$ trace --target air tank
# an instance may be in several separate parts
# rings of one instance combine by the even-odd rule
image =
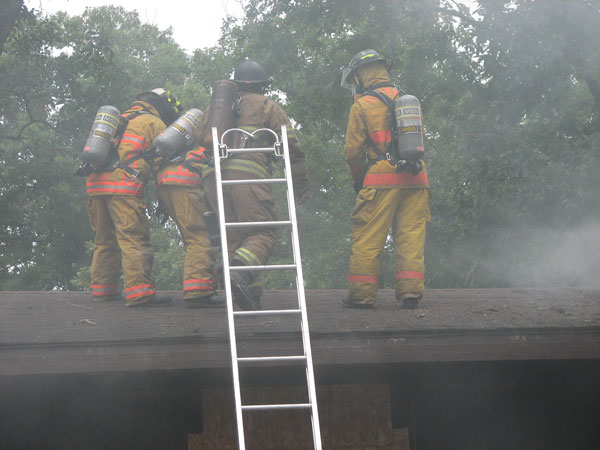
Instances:
[[[93,167],[98,168],[105,164],[107,160],[115,139],[121,118],[120,110],[110,105],[104,105],[99,108],[97,112],[83,150],[82,158],[84,162],[89,164]]]
[[[396,133],[398,154],[398,159],[413,162],[423,159],[424,151],[423,129],[421,105],[418,99],[414,96],[406,93],[395,100]]]
[[[188,110],[156,137],[153,144],[159,154],[164,157],[169,158],[175,155],[179,150],[191,148],[194,144],[195,131],[198,126],[203,113],[200,109],[193,108]]]
[[[204,142],[208,145],[212,140],[212,128],[216,126],[219,141],[220,142],[223,132],[236,126],[235,103],[238,91],[238,87],[236,83],[228,80],[217,80],[213,86],[208,119],[207,121],[206,136],[204,136]]]

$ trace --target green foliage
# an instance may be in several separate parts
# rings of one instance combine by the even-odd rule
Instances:
[[[163,226],[156,222],[152,224],[151,231],[152,243],[155,249],[155,255],[153,269],[153,276],[157,289],[170,289],[174,290],[181,289],[183,277],[183,269],[185,253],[183,245],[175,224],[170,220]]]
[[[5,289],[67,289],[82,288],[87,272],[81,269],[90,263],[90,255],[86,255],[85,244],[92,236],[85,206],[86,200],[83,179],[72,176],[79,164],[81,149],[97,108],[106,103],[125,109],[137,93],[158,86],[183,90],[188,68],[188,57],[173,41],[169,32],[161,32],[153,26],[141,23],[136,13],[117,8],[88,9],[81,17],[68,17],[63,13],[46,18],[24,9],[0,59],[0,76],[6,81],[0,90],[0,153],[2,182],[0,202],[1,209],[2,251],[0,255],[0,288]]]
[[[477,64],[474,68],[475,81],[455,105],[451,121],[434,122],[443,125],[436,130],[436,164],[432,172],[443,184],[434,190],[434,221],[428,249],[429,260],[435,261],[429,280],[434,285],[459,286],[492,286],[566,284],[575,281],[579,272],[595,263],[595,256],[584,254],[567,258],[561,244],[567,236],[593,221],[597,223],[597,201],[592,193],[598,190],[598,127],[594,125],[599,116],[600,97],[592,95],[599,78],[598,51],[592,43],[600,37],[600,13],[597,2],[577,2],[565,10],[560,2],[519,1],[509,5],[488,0],[480,2],[481,21],[462,25],[458,45],[470,49],[470,58]],[[465,272],[453,274],[457,267]],[[583,61],[589,57],[593,64]]]
[[[427,287],[472,287],[558,285],[571,283],[598,261],[598,240],[600,121],[600,9],[597,0],[583,0],[567,3],[556,0],[478,1],[476,14],[450,0],[428,0],[419,2],[343,0],[247,0],[243,18],[226,20],[218,46],[185,54],[168,31],[141,22],[138,13],[112,7],[89,9],[80,16],[55,15],[48,17],[23,9],[0,57],[0,289],[87,289],[92,234],[86,214],[83,180],[72,176],[78,164],[80,150],[97,108],[108,103],[124,109],[138,92],[163,85],[175,93],[186,107],[207,108],[211,84],[218,79],[227,79],[243,58],[252,58],[263,64],[273,79],[271,95],[282,102],[293,122],[307,157],[311,185],[307,203],[297,207],[306,286],[313,289],[345,288],[354,193],[343,153],[346,118],[353,98],[339,86],[341,70],[355,52],[371,47],[393,58],[393,82],[422,99],[427,132],[427,161],[432,189],[431,216],[426,249]],[[154,274],[159,288],[180,289],[184,251],[177,231],[169,221],[165,227],[152,220],[152,236],[156,251]],[[391,241],[383,253],[382,286],[391,287],[395,276]],[[287,288],[295,281],[287,274],[276,272],[266,275],[267,288]],[[289,262],[289,235],[282,233],[271,262]],[[152,207],[155,196],[151,187],[148,198]]]

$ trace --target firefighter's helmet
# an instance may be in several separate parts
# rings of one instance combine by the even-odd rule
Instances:
[[[235,70],[233,80],[235,82],[241,87],[248,86],[258,86],[263,87],[269,85],[270,81],[264,68],[258,62],[250,60],[246,60],[239,65]]]
[[[163,122],[168,126],[178,118],[183,111],[182,105],[174,95],[168,91],[162,88],[155,88],[150,91],[146,91],[141,93],[136,96],[136,99],[142,101],[149,103],[156,108]]]
[[[357,69],[367,64],[379,61],[383,62],[388,69],[389,65],[389,60],[373,49],[366,49],[355,54],[351,59],[347,66],[343,70],[341,82],[341,87],[355,91],[356,87],[356,83],[354,79],[354,75]]]

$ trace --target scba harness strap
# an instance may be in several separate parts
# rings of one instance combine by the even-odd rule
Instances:
[[[398,160],[391,150],[395,147],[396,133],[396,124],[394,106],[395,99],[407,93],[389,83],[378,83],[363,93],[363,96],[371,96],[377,98],[387,106],[387,112],[386,116],[391,134],[391,139],[386,148],[385,152],[381,152],[377,147],[370,135],[367,136],[370,146],[376,154],[376,158],[368,161],[368,167],[372,166],[378,162],[384,160],[388,161],[395,166],[398,172],[407,171],[416,176],[422,170],[422,166],[420,161],[415,162],[411,161]],[[399,92],[391,99],[381,92],[374,90],[383,87],[393,87]]]
[[[376,85],[362,94],[365,96],[371,96],[376,98],[383,102],[387,106],[387,111],[386,115],[389,128],[391,131],[392,139],[386,148],[385,152],[380,151],[369,134],[368,139],[371,147],[377,155],[375,159],[368,161],[369,167],[382,160],[386,160],[395,165],[397,165],[393,161],[393,156],[390,151],[392,147],[394,136],[395,122],[393,119],[393,100],[382,93],[374,89],[381,87],[394,87],[388,83],[384,86]]]

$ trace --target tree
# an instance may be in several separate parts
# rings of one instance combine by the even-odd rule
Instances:
[[[172,39],[170,32],[162,32],[152,26],[141,23],[136,13],[129,13],[120,8],[87,9],[83,16],[70,18],[63,13],[48,17],[24,10],[0,60],[0,75],[6,82],[0,92],[0,150],[2,185],[0,198],[2,241],[0,283],[3,289],[67,289],[82,287],[76,275],[85,276],[81,269],[89,264],[90,257],[84,246],[92,237],[85,206],[84,180],[73,175],[79,163],[81,149],[98,106],[112,104],[124,110],[137,93],[161,85],[176,91],[183,88],[188,69],[187,57]],[[155,235],[160,241],[171,235],[170,247],[177,248],[178,237],[166,228],[164,232],[158,226]]]
[[[10,33],[11,32],[19,12],[23,6],[23,0],[7,0],[5,5],[3,13],[0,17],[0,55],[3,51],[3,46]]]
[[[177,94],[186,107],[207,107],[213,81],[228,77],[245,56],[261,62],[274,79],[269,94],[282,103],[294,123],[307,156],[311,185],[309,201],[298,210],[305,277],[309,288],[345,288],[354,193],[343,153],[346,118],[352,99],[339,85],[341,69],[357,51],[372,47],[393,58],[393,82],[422,99],[427,133],[426,158],[433,193],[426,253],[428,287],[489,287],[568,284],[574,282],[587,266],[594,266],[598,243],[600,109],[600,8],[597,0],[578,0],[567,5],[556,0],[479,0],[474,14],[454,0],[428,0],[421,2],[341,0],[247,0],[242,20],[227,19],[218,45],[187,57],[167,32],[141,22],[137,14],[118,8],[90,8],[79,18],[60,14],[45,18],[23,8],[0,57],[0,186],[0,289],[84,288],[90,236],[82,181],[71,175],[78,164],[80,149],[98,106],[109,103],[123,109],[138,91],[163,85]],[[155,276],[160,287],[179,288],[182,259],[181,242],[171,222],[164,227],[153,220],[152,230],[156,251]],[[382,286],[393,286],[393,255],[390,244],[384,251]],[[288,287],[294,281],[282,271],[267,275],[267,287]],[[289,261],[289,237],[282,233],[273,261]]]
[[[595,263],[588,253],[580,252],[575,259],[571,249],[587,245],[591,223],[597,222],[598,203],[594,193],[599,187],[595,174],[598,168],[598,108],[592,80],[600,79],[598,51],[593,44],[600,36],[600,13],[598,2],[589,1],[570,3],[567,9],[563,3],[526,0],[504,4],[489,0],[481,0],[477,12],[482,18],[476,22],[461,22],[458,27],[459,34],[458,49],[464,48],[476,64],[476,81],[452,110],[453,119],[438,130],[445,148],[437,174],[447,181],[438,189],[442,202],[434,201],[440,228],[434,231],[429,251],[439,263],[433,271],[434,282],[452,286],[564,285],[574,282],[579,273]],[[463,273],[453,273],[458,266]]]

